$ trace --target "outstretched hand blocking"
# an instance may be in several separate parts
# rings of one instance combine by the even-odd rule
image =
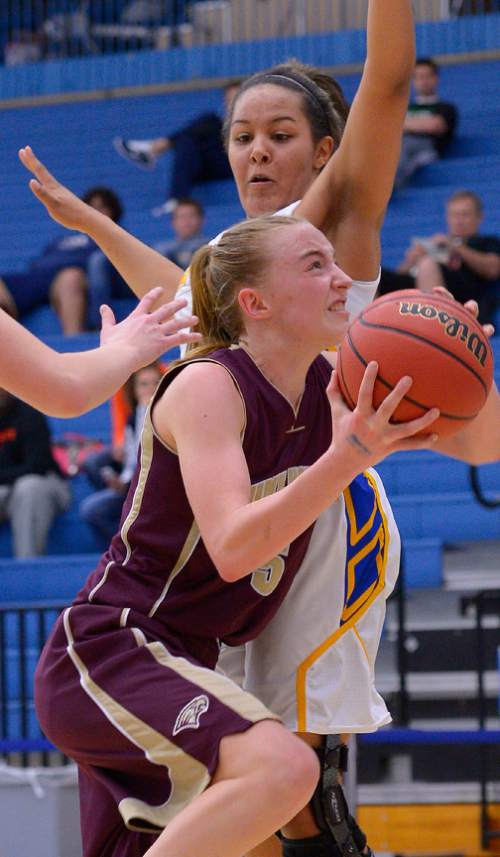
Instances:
[[[30,189],[45,207],[50,216],[57,222],[69,229],[83,231],[90,207],[71,191],[59,182],[36,156],[31,148],[27,146],[20,149],[18,154],[21,162],[34,177],[29,182]]]
[[[113,312],[106,304],[101,307],[102,326],[100,339],[101,345],[114,344],[122,344],[135,350],[136,370],[151,363],[167,351],[180,345],[196,342],[201,339],[201,335],[188,329],[197,324],[198,320],[196,316],[184,316],[176,319],[176,313],[187,305],[185,299],[176,299],[152,311],[154,305],[162,293],[162,287],[157,287],[148,292],[129,316],[117,325]]]

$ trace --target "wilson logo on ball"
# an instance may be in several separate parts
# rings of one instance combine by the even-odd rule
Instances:
[[[470,332],[468,324],[456,317],[443,310],[438,310],[435,306],[428,304],[401,302],[399,311],[401,315],[408,315],[419,316],[429,320],[437,319],[444,327],[444,331],[448,336],[459,339],[466,344],[468,349],[476,358],[483,367],[488,353],[486,344],[476,332]]]
[[[338,350],[337,371],[339,385],[345,400],[352,409],[356,407],[359,390],[367,366],[372,360],[378,363],[378,371],[373,393],[373,404],[376,409],[403,376],[409,376],[413,383],[392,415],[391,421],[397,423],[406,422],[422,416],[430,408],[437,407],[441,413],[429,430],[442,437],[450,436],[470,425],[486,402],[493,380],[493,355],[485,332],[471,313],[458,303],[437,293],[426,293],[413,289],[382,295],[354,318]]]

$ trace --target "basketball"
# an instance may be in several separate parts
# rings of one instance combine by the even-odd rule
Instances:
[[[430,426],[429,431],[443,437],[461,431],[478,413],[486,401],[493,379],[493,355],[487,338],[480,325],[462,305],[438,294],[410,290],[395,292],[381,297],[373,302],[353,320],[339,349],[337,367],[339,382],[343,397],[351,410],[355,407],[359,389],[367,364],[375,360],[379,366],[374,392],[374,406],[378,407],[400,379],[407,374],[414,380],[412,386],[394,413],[392,422],[405,422],[421,416],[432,407],[440,408],[440,417]]]

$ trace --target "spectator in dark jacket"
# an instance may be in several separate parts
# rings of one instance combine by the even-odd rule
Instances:
[[[429,291],[438,286],[445,286],[459,302],[463,302],[472,299],[478,303],[480,320],[484,323],[492,321],[497,300],[495,284],[500,278],[500,237],[493,235],[482,235],[479,231],[483,216],[483,207],[481,198],[471,190],[456,191],[448,200],[446,211],[448,231],[425,238],[414,240],[397,272],[383,269],[379,294],[406,288],[416,287],[424,291]]]
[[[414,97],[410,102],[405,122],[400,159],[395,180],[395,187],[400,188],[406,183],[416,170],[442,157],[453,137],[458,117],[457,109],[453,104],[441,100],[438,93],[439,77],[439,68],[431,58],[419,58],[416,63],[413,79]]]
[[[223,121],[217,113],[205,113],[168,136],[152,139],[125,139],[119,136],[113,140],[116,151],[129,161],[144,169],[153,169],[159,157],[171,149],[173,157],[170,186],[167,190],[167,198],[164,204],[153,210],[155,216],[172,213],[179,199],[190,195],[193,185],[207,180],[232,178],[232,174],[222,140],[222,129]],[[224,89],[225,110],[227,111],[239,87],[238,84],[231,84]]]
[[[71,502],[70,490],[52,454],[49,429],[45,416],[0,388],[0,521],[9,521],[12,530],[14,553],[17,558],[40,555],[45,552],[48,533],[56,515],[66,510]]]

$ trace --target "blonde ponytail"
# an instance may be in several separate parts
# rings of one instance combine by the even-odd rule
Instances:
[[[190,278],[194,313],[200,320],[196,329],[202,334],[203,340],[190,346],[187,351],[186,360],[203,356],[221,348],[227,348],[236,343],[244,329],[243,319],[238,300],[239,289],[244,285],[256,287],[269,263],[271,254],[267,239],[270,233],[287,226],[296,225],[299,221],[293,218],[281,216],[264,216],[236,224],[225,232],[217,244],[204,246],[195,253],[190,268]]]
[[[231,340],[229,334],[224,328],[218,313],[218,297],[210,280],[210,265],[212,245],[205,245],[198,250],[193,257],[190,268],[190,277],[193,305],[193,312],[199,320],[196,330],[201,333],[203,338],[200,342],[190,345],[187,350],[187,355],[189,359],[202,356],[220,348],[229,347]]]

